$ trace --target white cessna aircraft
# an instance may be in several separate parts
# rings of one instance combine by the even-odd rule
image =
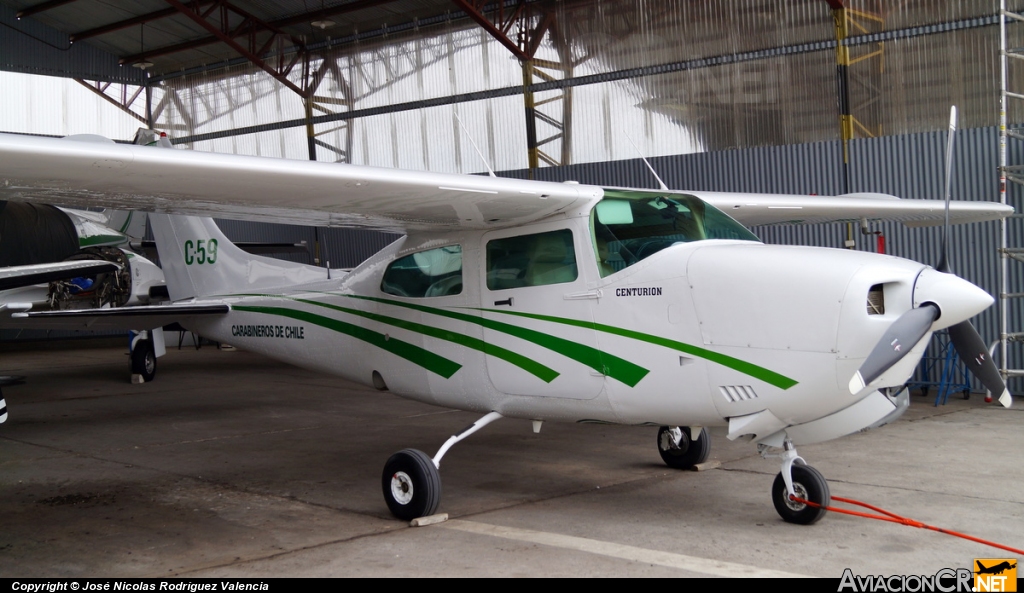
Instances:
[[[771,490],[776,509],[787,522],[812,523],[821,517],[830,499],[827,481],[797,455],[795,445],[824,441],[887,422],[905,411],[908,397],[894,395],[910,376],[934,330],[955,327],[954,341],[985,384],[1007,406],[1011,398],[969,319],[993,303],[990,295],[960,278],[905,259],[862,252],[763,244],[742,225],[892,218],[913,225],[942,224],[944,202],[877,196],[810,197],[642,190],[395,170],[369,167],[0,135],[0,199],[165,212],[150,217],[172,301],[166,305],[83,311],[18,312],[3,321],[4,326],[110,328],[179,322],[207,337],[427,403],[479,413],[482,418],[445,442],[433,457],[409,448],[388,458],[381,478],[389,510],[406,520],[435,512],[442,492],[437,468],[449,447],[501,417],[543,420],[661,426],[656,443],[667,465],[685,469],[708,459],[708,426],[725,426],[729,439],[753,439],[763,455],[781,457],[781,470]],[[174,215],[210,215],[329,226],[360,226],[404,232],[403,237],[346,274],[247,254],[232,244],[211,220]],[[953,223],[1005,218],[1012,209],[992,203],[953,203]]]

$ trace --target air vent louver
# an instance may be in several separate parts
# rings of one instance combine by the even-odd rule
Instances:
[[[719,388],[721,393],[729,402],[734,403],[741,401],[756,399],[758,396],[751,386],[720,386]]]
[[[883,285],[877,284],[872,286],[868,293],[867,302],[867,311],[868,315],[880,315],[884,314],[884,298]]]

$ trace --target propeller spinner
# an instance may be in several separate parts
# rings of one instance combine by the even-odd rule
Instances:
[[[948,259],[949,209],[953,148],[956,128],[956,108],[952,107],[946,157],[946,218],[942,240],[942,250],[935,270],[924,270],[915,282],[914,301],[920,305],[900,316],[887,330],[850,381],[849,388],[852,393],[859,392],[900,361],[928,332],[948,327],[950,338],[958,354],[968,368],[992,394],[1000,393],[999,402],[1005,407],[1010,407],[1012,399],[978,332],[968,320],[992,304],[992,297],[974,285],[952,274]]]

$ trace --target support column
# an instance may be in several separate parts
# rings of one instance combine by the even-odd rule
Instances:
[[[854,133],[853,117],[850,106],[849,77],[849,48],[845,45],[845,41],[849,35],[847,9],[840,3],[838,8],[833,8],[832,12],[837,42],[836,56],[837,64],[837,94],[840,117],[840,129],[843,148],[843,172],[842,189],[843,193],[850,193],[849,152],[849,141],[853,139]]]
[[[533,67],[532,60],[524,60],[522,64],[524,91],[525,119],[527,140],[528,158],[529,178],[534,179],[534,170],[539,167],[539,149],[537,141],[536,118],[536,109],[533,92],[531,88],[533,84]]]
[[[306,123],[307,140],[308,154],[309,160],[313,161],[317,160],[316,152],[315,131],[312,120],[313,100],[312,96],[305,96],[303,100]]]
[[[146,99],[146,121],[148,129],[154,129],[154,122],[152,104],[152,89],[147,78],[145,89]]]
[[[532,87],[538,82],[550,82],[571,77],[573,69],[572,54],[559,28],[558,15],[566,7],[556,3],[536,3],[520,2],[508,7],[502,1],[490,6],[487,0],[451,0],[520,61],[523,73],[525,123],[527,136],[528,164],[530,179],[541,162],[554,166],[569,164],[571,153],[571,134],[572,92],[570,87],[542,91],[546,97],[538,98]],[[558,52],[558,61],[538,59],[536,54],[546,36],[550,36]],[[562,108],[556,116],[540,107],[558,101],[562,101]],[[555,142],[561,143],[556,152],[553,148],[547,154],[542,147]],[[547,129],[553,129],[553,134],[547,135]],[[540,132],[543,123],[545,133]],[[489,15],[484,11],[489,8]]]

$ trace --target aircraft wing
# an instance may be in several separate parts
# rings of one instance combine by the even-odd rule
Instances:
[[[0,290],[7,290],[57,280],[73,278],[81,276],[90,276],[105,272],[111,272],[120,269],[118,265],[110,262],[91,260],[71,261],[0,268]]]
[[[9,326],[9,320],[12,315],[30,310],[32,306],[32,303],[0,302],[0,327]]]
[[[84,330],[133,330],[160,327],[177,322],[187,325],[187,318],[206,315],[224,315],[231,309],[228,304],[187,303],[185,304],[126,307],[99,309],[30,312],[24,311],[14,312],[7,317],[0,315],[0,327],[7,329]]]
[[[99,207],[335,227],[363,227],[402,233],[410,230],[475,229],[498,228],[528,223],[600,198],[604,191],[598,186],[400,170],[366,166],[176,150],[118,144],[93,135],[60,139],[0,134],[0,199],[46,203],[76,207]],[[707,192],[683,192],[694,195],[723,210],[747,226],[828,222],[898,220],[909,226],[940,225],[944,220],[943,200],[908,200],[882,194],[851,194],[840,196],[779,195]],[[953,201],[949,210],[952,224],[1000,219],[1012,213],[1012,208],[997,203]]]
[[[776,224],[806,224],[832,222],[859,222],[862,218],[871,221],[898,221],[910,227],[936,226],[944,224],[945,200],[902,199],[886,194],[866,193],[829,196],[752,194],[697,191],[687,193],[698,197],[728,214],[745,226]],[[950,222],[954,224],[999,220],[1013,213],[1013,208],[996,202],[978,202],[950,201]]]
[[[593,186],[399,170],[365,166],[234,155],[117,144],[92,137],[58,139],[0,134],[0,199],[46,203],[75,207],[99,207],[325,226],[363,227],[401,232],[412,229],[495,228],[526,223],[601,197],[601,189]]]

